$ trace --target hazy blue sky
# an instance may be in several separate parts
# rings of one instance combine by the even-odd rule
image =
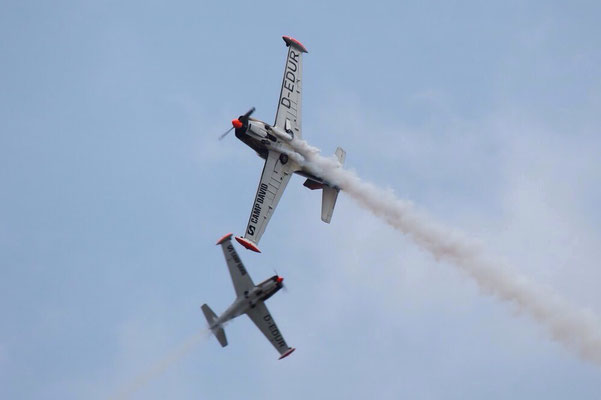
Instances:
[[[219,313],[233,301],[233,290],[216,239],[228,232],[243,233],[263,162],[232,135],[220,143],[217,139],[235,117],[255,105],[257,118],[273,121],[286,51],[281,35],[295,36],[310,50],[304,60],[303,137],[329,154],[339,145],[347,150],[347,165],[364,178],[395,191],[446,224],[465,231],[522,274],[557,291],[572,302],[601,314],[601,189],[601,35],[599,2],[321,2],[3,1],[0,12],[0,399],[105,399],[128,385],[206,324],[199,307],[204,301]],[[320,222],[320,194],[303,188],[301,177],[293,178],[261,242],[262,255],[238,249],[255,282],[278,272],[285,277],[289,292],[276,294],[267,304],[295,353],[284,361],[245,316],[226,327],[230,345],[223,350],[214,338],[207,339],[131,396],[139,399],[306,398],[451,399],[480,398],[600,399],[601,368],[582,361],[550,339],[545,331],[511,306],[483,293],[452,265],[438,262],[341,193],[331,226]]]

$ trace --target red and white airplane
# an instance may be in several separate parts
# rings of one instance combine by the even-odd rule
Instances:
[[[273,125],[251,117],[255,107],[232,121],[232,127],[219,138],[225,137],[233,128],[237,138],[254,150],[261,158],[265,159],[265,163],[245,233],[244,237],[236,237],[237,241],[248,249],[259,252],[258,244],[292,174],[296,173],[308,179],[303,184],[311,190],[322,189],[322,201],[321,220],[330,223],[338,194],[339,188],[320,177],[310,173],[295,161],[296,150],[289,143],[295,138],[302,138],[301,121],[302,73],[302,56],[308,51],[299,41],[285,35],[283,39],[288,49],[284,73],[275,121]],[[340,146],[335,153],[340,165],[344,163],[346,153]]]
[[[226,322],[246,313],[252,321],[272,344],[280,354],[280,359],[289,356],[295,349],[287,345],[274,320],[264,302],[283,287],[283,278],[275,275],[256,285],[253,282],[238,255],[231,240],[232,233],[223,237],[217,242],[222,248],[237,297],[229,308],[218,317],[207,304],[203,304],[201,308],[207,320],[209,327],[223,348],[228,344],[223,326]]]

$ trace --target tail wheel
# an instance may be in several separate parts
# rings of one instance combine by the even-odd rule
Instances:
[[[282,164],[286,164],[287,163],[289,158],[287,154],[281,153],[279,157],[279,159]]]

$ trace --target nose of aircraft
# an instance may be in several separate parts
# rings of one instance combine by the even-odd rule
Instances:
[[[282,283],[284,279],[283,277],[278,276],[277,278],[277,282],[280,283]]]
[[[237,129],[241,128],[243,125],[243,123],[238,119],[233,119],[232,122],[233,127]]]

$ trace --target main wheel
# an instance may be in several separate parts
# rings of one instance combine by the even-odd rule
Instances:
[[[286,164],[287,163],[289,158],[287,154],[281,153],[279,159],[280,160],[282,164]]]

